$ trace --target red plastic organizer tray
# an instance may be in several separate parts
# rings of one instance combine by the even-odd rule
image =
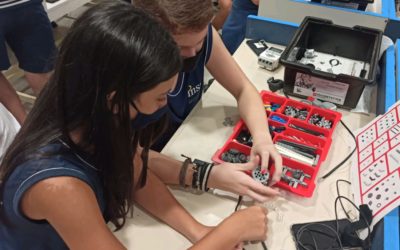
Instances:
[[[279,187],[301,196],[307,197],[311,197],[315,188],[315,180],[321,164],[326,158],[330,148],[332,140],[332,134],[341,118],[341,113],[330,110],[324,109],[280,96],[268,91],[262,91],[261,96],[265,106],[268,110],[266,110],[269,126],[284,128],[284,131],[272,132],[273,140],[275,144],[282,140],[315,148],[314,153],[318,155],[313,164],[307,164],[296,159],[283,156],[283,166],[287,167],[291,170],[300,170],[308,177],[302,179],[304,185],[292,183],[281,179],[275,186]],[[223,163],[221,156],[232,148],[246,156],[250,155],[251,147],[241,143],[236,139],[242,131],[248,131],[247,127],[241,119],[233,129],[233,132],[221,149],[217,150],[212,159],[215,163]],[[332,123],[330,128],[322,127],[309,123],[310,119],[314,114],[318,114]],[[285,109],[288,106],[303,110],[307,110],[307,116],[298,118],[285,115]],[[309,133],[298,129],[298,128],[317,132],[319,135]],[[279,105],[279,109],[275,107],[274,111],[270,110],[270,105]],[[270,174],[272,175],[274,171],[273,163],[270,167]],[[274,120],[270,119],[275,116],[284,123]],[[286,175],[293,177],[292,171],[287,171]]]

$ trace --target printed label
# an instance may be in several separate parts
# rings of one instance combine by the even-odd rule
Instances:
[[[343,105],[348,91],[349,85],[345,83],[339,82],[335,82],[312,76],[307,74],[301,73],[297,73],[296,75],[294,87],[294,93],[305,96],[312,96],[318,99],[338,104]]]

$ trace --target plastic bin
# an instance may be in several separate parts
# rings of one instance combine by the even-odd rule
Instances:
[[[310,17],[306,17],[303,21],[295,35],[290,43],[286,48],[281,57],[281,62],[285,67],[284,79],[285,83],[284,89],[287,94],[303,98],[312,96],[323,101],[328,101],[334,103],[340,107],[350,109],[355,107],[364,89],[365,85],[374,83],[376,78],[379,53],[382,36],[382,32],[378,30],[365,27],[357,26],[352,28],[336,25],[328,20]],[[300,63],[300,58],[304,58],[304,52],[308,49],[313,49],[317,54],[316,59],[309,59],[310,63]],[[340,73],[346,70],[346,73]]]
[[[277,128],[283,128],[284,130],[277,132],[273,132],[273,142],[276,143],[283,140],[315,148],[315,153],[319,156],[315,165],[308,165],[296,160],[285,157],[283,157],[283,162],[284,166],[294,169],[302,170],[306,174],[311,177],[304,179],[306,186],[299,185],[295,187],[282,180],[277,183],[276,186],[301,196],[307,197],[311,197],[316,186],[315,179],[323,161],[325,160],[329,151],[333,139],[331,139],[333,132],[341,118],[341,113],[329,110],[323,109],[277,95],[268,91],[261,91],[261,97],[264,103],[265,107],[269,109],[274,104],[278,104],[280,108],[275,108],[274,111],[270,110],[266,110],[268,117],[268,124]],[[241,143],[239,138],[242,132],[248,133],[248,129],[243,120],[240,120],[233,129],[232,133],[221,149],[217,150],[212,159],[215,163],[223,163],[222,155],[232,149],[249,157],[252,148],[247,144]],[[318,114],[330,120],[332,124],[331,128],[323,128],[309,123],[308,121],[313,114]],[[308,114],[304,120],[294,117],[285,115],[285,110],[288,106],[300,109],[307,110]],[[285,123],[272,120],[270,119],[275,116],[286,121]],[[273,174],[275,165],[271,164],[269,173]],[[309,132],[313,131],[315,134]]]

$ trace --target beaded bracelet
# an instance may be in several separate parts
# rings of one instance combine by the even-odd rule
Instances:
[[[213,163],[209,163],[196,159],[192,162],[197,166],[198,174],[196,176],[198,180],[198,185],[195,187],[200,190],[206,192],[210,189],[207,186],[208,179],[212,168],[214,165]]]
[[[192,179],[192,187],[190,191],[193,193],[198,194],[202,193],[202,191],[200,185],[200,180],[201,174],[200,172],[201,168],[197,167],[199,166],[194,165]]]
[[[186,158],[181,167],[179,174],[179,186],[185,190],[188,186],[186,183],[186,178],[187,170],[190,164],[193,164],[192,171],[193,169],[191,188],[190,192],[198,194],[203,192],[207,192],[209,189],[207,185],[211,170],[214,165],[213,163],[210,163],[196,159],[194,161],[189,157],[182,154],[181,156]]]

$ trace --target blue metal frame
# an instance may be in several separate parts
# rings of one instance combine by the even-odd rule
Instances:
[[[400,80],[400,40],[398,39],[395,44],[395,62],[396,66],[395,70],[396,80],[396,87],[395,85],[396,93],[396,100],[397,102],[400,98],[400,86],[399,88]]]
[[[397,208],[383,218],[384,224],[384,231],[383,235],[384,243],[384,250],[400,250],[400,220],[399,222],[400,209],[398,206]],[[394,104],[395,102],[399,100],[400,96],[400,89],[398,85],[400,84],[400,40],[398,39],[396,40],[395,49],[395,86],[391,86],[391,88],[396,90],[395,93],[396,93],[395,97],[395,101],[393,101],[389,106]],[[392,91],[387,91],[390,92]]]
[[[267,18],[253,15],[249,15],[247,20],[246,33],[246,38],[253,39],[263,39],[266,41],[276,44],[287,46],[290,42],[292,38],[297,30],[299,26],[299,24]]]
[[[395,6],[395,2],[394,0],[392,1],[388,1],[387,4],[387,11],[388,15],[387,16],[392,19],[398,19],[396,15]]]
[[[399,250],[400,248],[400,241],[399,237],[400,233],[399,228],[400,223],[399,219],[400,211],[399,206],[386,216],[384,218],[384,249],[387,250]]]

